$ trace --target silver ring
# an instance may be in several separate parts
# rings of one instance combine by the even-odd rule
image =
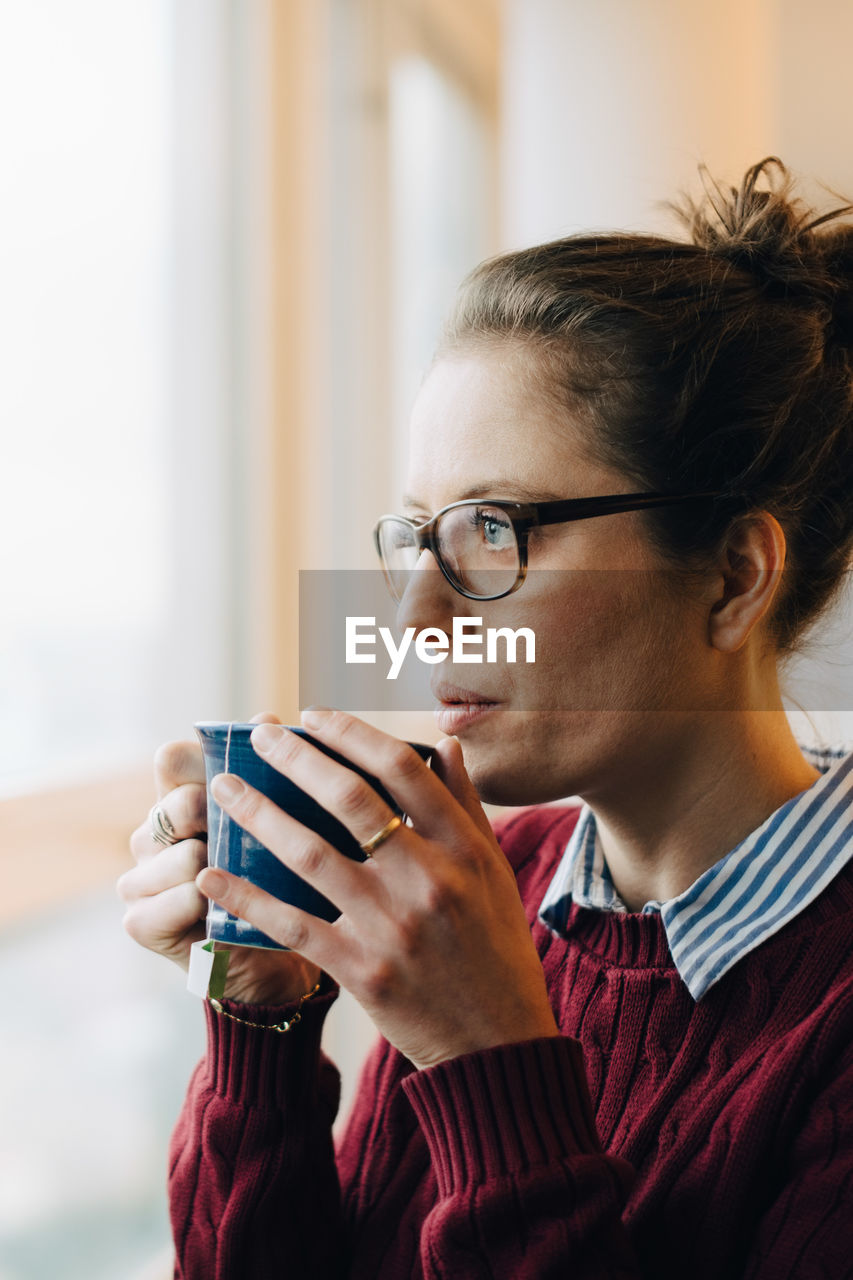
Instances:
[[[158,801],[150,810],[149,817],[153,839],[160,845],[169,846],[179,841],[174,826]]]
[[[374,835],[367,841],[359,845],[361,849],[367,858],[371,858],[375,850],[389,838],[402,824],[402,820],[399,816],[395,815]]]

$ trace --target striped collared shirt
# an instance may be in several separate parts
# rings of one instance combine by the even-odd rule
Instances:
[[[675,966],[695,1000],[699,1000],[738,961],[786,925],[824,890],[853,855],[853,757],[850,746],[825,749],[802,747],[805,756],[823,775],[807,790],[785,803],[735,848],[705,872],[682,894],[665,902],[648,901],[641,911],[660,913]],[[540,906],[539,917],[555,934],[564,932],[571,902],[596,909],[625,912],[603,855],[592,811],[585,804],[564,854]]]

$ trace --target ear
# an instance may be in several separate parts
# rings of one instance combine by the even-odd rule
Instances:
[[[742,648],[768,612],[781,585],[786,555],[786,539],[780,524],[769,512],[759,511],[737,521],[732,525],[716,566],[715,589],[718,597],[713,601],[709,616],[709,640],[712,646],[722,652],[734,652]]]

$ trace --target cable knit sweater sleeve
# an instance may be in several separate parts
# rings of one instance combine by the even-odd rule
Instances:
[[[181,1280],[277,1280],[338,1277],[347,1274],[338,1179],[330,1130],[339,1105],[340,1081],[338,1070],[320,1051],[322,1024],[339,990],[325,977],[323,990],[302,1009],[302,1023],[291,1033],[281,1034],[240,1025],[205,1008],[208,1025],[208,1054],[195,1071],[170,1147],[169,1189],[176,1262],[175,1276]],[[279,1008],[247,1007],[225,1001],[224,1008],[257,1022],[274,1023],[293,1015],[296,1003]]]
[[[421,1258],[425,1276],[433,1280],[464,1275],[472,1280],[500,1275],[520,1280],[544,1280],[548,1277],[600,1280],[639,1276],[630,1242],[620,1217],[634,1177],[629,1164],[604,1154],[595,1131],[579,1043],[569,1038],[557,1037],[526,1042],[461,1057],[406,1078],[402,1086],[415,1110],[430,1151],[438,1185],[438,1202],[423,1224]]]

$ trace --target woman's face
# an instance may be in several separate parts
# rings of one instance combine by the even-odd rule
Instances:
[[[536,662],[464,665],[448,660],[432,668],[432,688],[446,699],[436,710],[439,726],[460,738],[468,771],[484,800],[502,804],[537,803],[577,793],[591,799],[634,774],[636,781],[654,758],[675,751],[702,690],[703,660],[710,652],[702,607],[673,590],[673,574],[645,535],[642,513],[630,512],[531,530],[527,579],[516,593],[492,602],[471,600],[454,591],[439,572],[431,552],[423,552],[400,605],[400,626],[438,627],[451,634],[453,617],[482,617],[482,627],[530,627],[536,635]],[[426,519],[443,506],[470,496],[536,501],[634,492],[637,484],[590,458],[578,425],[537,387],[536,365],[528,351],[508,344],[440,359],[428,374],[413,410],[406,515]],[[490,704],[470,718],[448,704],[461,689]]]

